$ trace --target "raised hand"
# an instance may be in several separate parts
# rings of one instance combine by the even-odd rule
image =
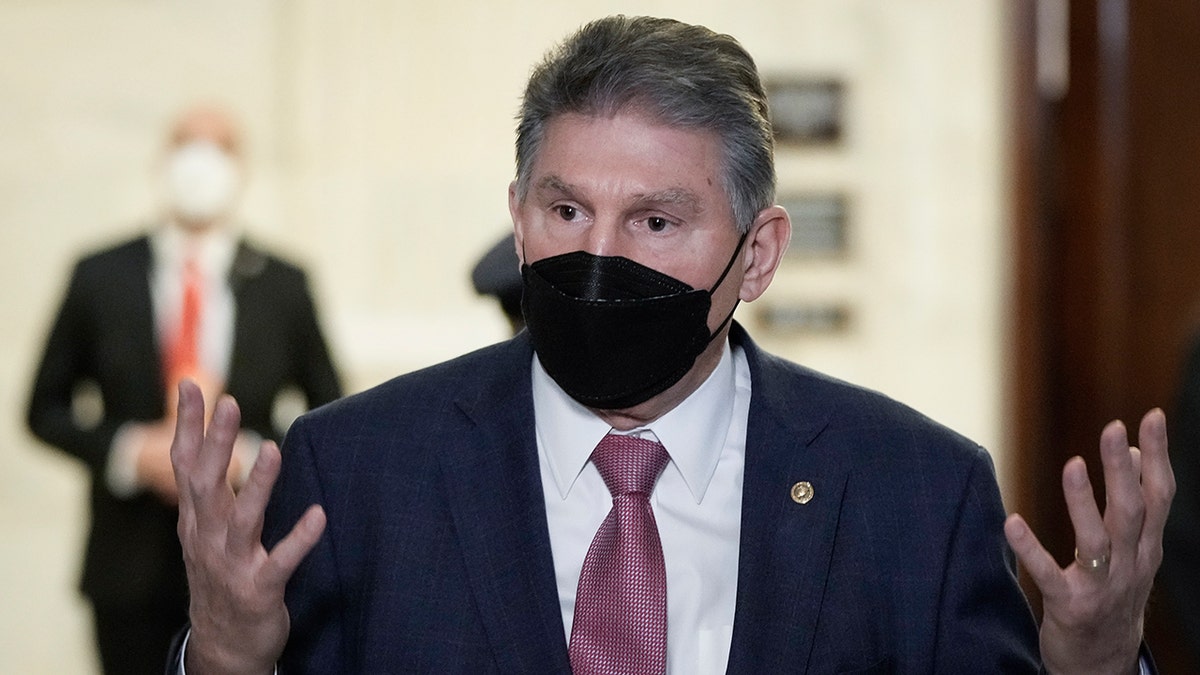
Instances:
[[[290,625],[284,598],[285,583],[318,540],[326,524],[325,514],[319,506],[310,507],[284,539],[268,552],[261,543],[264,512],[273,485],[279,473],[281,457],[277,446],[265,441],[246,482],[236,496],[226,478],[241,416],[235,401],[227,395],[218,400],[206,435],[204,428],[204,398],[197,384],[184,380],[179,388],[178,418],[171,454],[179,496],[179,536],[182,544],[191,596],[190,610],[191,630],[185,664],[189,675],[271,673],[285,645]]]
[[[1005,523],[1005,533],[1019,560],[1043,593],[1044,613],[1040,639],[1043,662],[1050,673],[1129,674],[1138,672],[1137,659],[1142,636],[1144,609],[1162,557],[1162,534],[1176,486],[1168,455],[1165,417],[1159,408],[1144,415],[1139,430],[1139,448],[1129,446],[1125,426],[1119,421],[1110,422],[1101,433],[1100,444],[1106,499],[1103,516],[1096,503],[1084,461],[1077,456],[1066,463],[1063,472],[1063,488],[1076,539],[1075,561],[1062,569],[1037,539],[1021,516],[1014,514]]]

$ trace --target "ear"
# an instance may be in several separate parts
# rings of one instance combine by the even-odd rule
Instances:
[[[791,225],[789,216],[783,207],[776,205],[765,209],[757,215],[749,230],[743,252],[744,272],[739,297],[742,301],[751,302],[763,294],[771,282],[786,250],[791,236]]]
[[[521,201],[517,194],[517,183],[515,180],[510,183],[508,190],[508,205],[514,229],[514,233],[515,245],[517,256],[523,266],[524,263],[523,254],[524,247],[523,240],[523,220],[521,216]]]

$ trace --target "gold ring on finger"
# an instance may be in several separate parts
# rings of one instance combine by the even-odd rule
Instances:
[[[1098,570],[1107,566],[1110,559],[1110,554],[1106,552],[1097,558],[1088,558],[1081,556],[1079,551],[1076,547],[1074,555],[1076,562],[1082,567],[1089,570]]]

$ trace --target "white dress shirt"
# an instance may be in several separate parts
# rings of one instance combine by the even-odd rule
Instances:
[[[745,440],[751,390],[748,364],[740,348],[731,348],[727,342],[715,371],[692,395],[658,420],[627,433],[660,441],[671,458],[650,497],[662,544],[667,580],[667,672],[674,674],[724,673],[727,664],[735,612]],[[568,641],[571,630],[576,592],[583,561],[595,533],[612,507],[612,496],[589,457],[599,442],[612,427],[563,392],[533,357],[532,384],[537,442],[558,591]]]
[[[202,301],[198,341],[199,366],[211,376],[223,380],[227,374],[232,351],[235,310],[233,291],[228,282],[230,270],[237,250],[237,238],[225,228],[216,228],[201,234],[191,234],[176,226],[168,225],[153,232],[150,237],[152,253],[151,292],[157,335],[159,345],[170,344],[181,321],[185,266],[189,258],[194,260],[202,278]]]

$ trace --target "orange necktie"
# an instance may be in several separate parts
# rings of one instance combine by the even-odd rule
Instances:
[[[199,371],[199,337],[200,319],[203,306],[203,277],[194,259],[189,258],[184,266],[183,277],[183,289],[180,318],[174,340],[169,345],[166,361],[168,381],[172,387],[182,378],[194,375]]]

